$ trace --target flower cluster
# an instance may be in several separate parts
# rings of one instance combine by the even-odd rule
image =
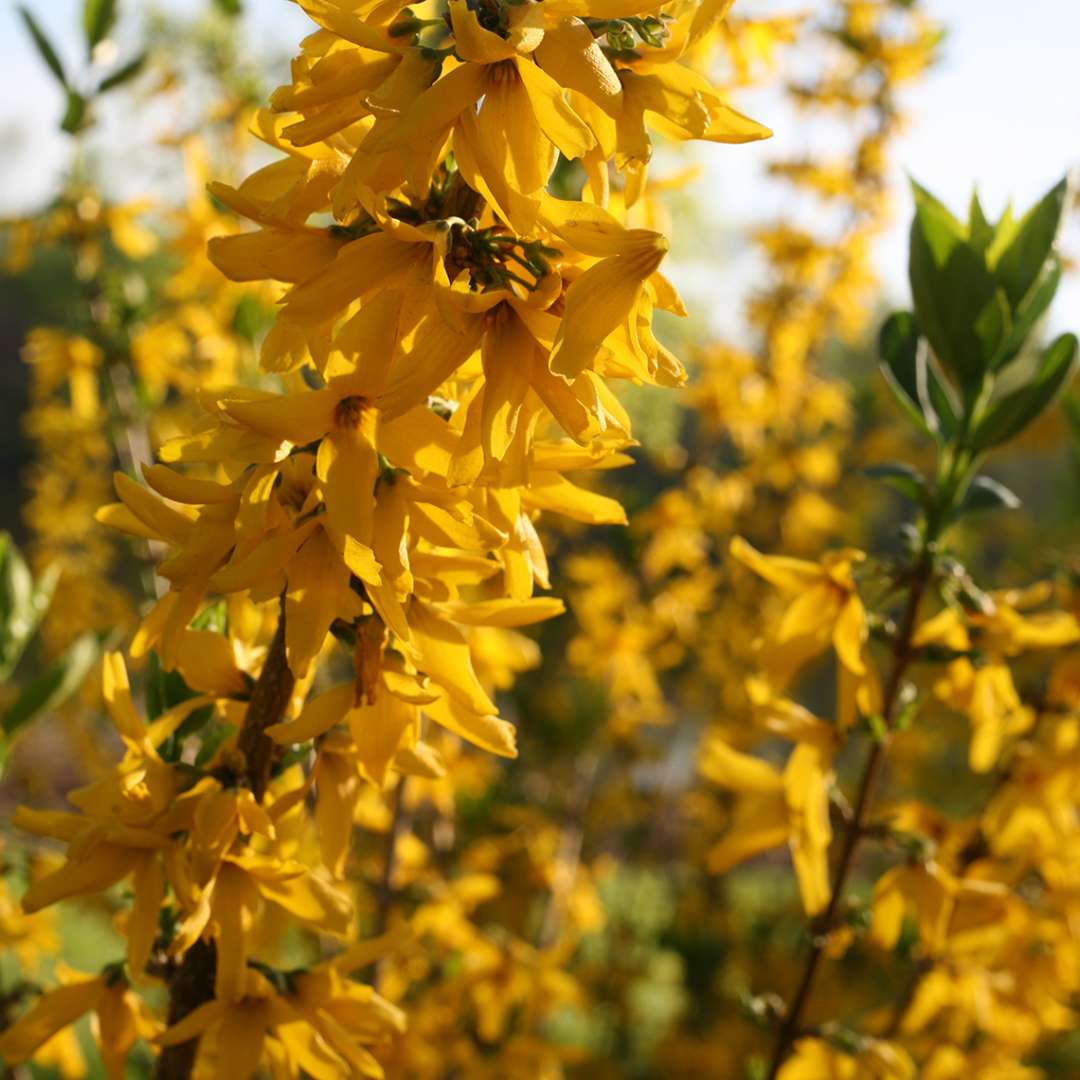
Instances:
[[[179,409],[155,463],[115,474],[117,501],[98,511],[100,522],[151,545],[161,586],[127,653],[151,666],[146,710],[136,708],[121,655],[105,656],[102,687],[125,752],[121,763],[69,796],[77,812],[19,810],[21,829],[68,845],[65,864],[33,884],[22,900],[27,911],[129,882],[134,901],[118,920],[128,943],[127,960],[47,994],[0,1037],[4,1059],[20,1063],[79,1014],[97,1010],[104,1052],[116,1071],[139,1034],[160,1046],[159,1076],[190,1076],[193,1068],[249,1077],[264,1063],[286,1075],[379,1075],[405,1019],[361,974],[377,962],[383,987],[405,931],[390,902],[413,838],[401,827],[414,790],[436,792],[464,740],[496,755],[515,756],[515,727],[500,716],[491,692],[534,659],[515,629],[559,614],[562,602],[533,595],[550,580],[536,521],[544,512],[584,523],[623,524],[623,507],[576,478],[627,464],[632,425],[611,384],[681,385],[684,368],[652,333],[653,310],[685,313],[677,292],[659,269],[669,243],[658,231],[626,225],[625,211],[642,197],[656,128],[672,139],[740,143],[767,137],[767,129],[736,112],[683,57],[715,29],[725,10],[688,4],[657,17],[600,5],[550,2],[431,5],[430,10],[303,0],[316,28],[253,130],[282,155],[237,185],[210,184],[212,199],[252,225],[211,239],[209,257],[231,280],[268,288],[279,308],[260,349],[263,385],[225,385],[196,371],[165,384],[199,400],[201,418]],[[489,949],[475,935],[470,983],[482,1040],[499,1037],[501,1008],[544,1010],[538,991],[573,997],[550,948]],[[434,897],[414,914],[412,933],[461,950],[471,907],[491,893],[482,880],[429,883]],[[357,874],[353,824],[371,792],[395,792],[376,905]],[[168,1028],[159,1032],[132,989],[161,978],[169,990]],[[134,359],[168,356],[174,324],[142,328],[152,340]],[[553,908],[575,904],[583,886],[551,881]],[[289,933],[307,942],[301,967],[284,963]],[[316,961],[315,942],[344,946]]]

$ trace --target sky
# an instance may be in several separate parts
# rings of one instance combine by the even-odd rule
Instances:
[[[926,0],[925,9],[948,28],[942,63],[903,96],[911,123],[896,148],[898,190],[902,201],[894,226],[881,244],[877,260],[892,301],[906,303],[905,254],[910,202],[902,182],[906,171],[951,205],[962,210],[976,181],[987,212],[999,212],[1010,195],[1020,208],[1032,202],[1070,168],[1080,167],[1080,98],[1076,80],[1080,57],[1080,3],[1070,0]],[[60,173],[66,159],[66,139],[55,130],[61,106],[56,86],[29,45],[11,0],[0,0],[0,138],[9,150],[0,169],[0,216],[35,206]],[[720,209],[719,221],[742,223],[759,219],[773,209],[759,172],[770,154],[787,146],[804,147],[797,118],[777,109],[772,116],[768,98],[754,101],[754,115],[775,129],[773,145],[707,148],[700,194]],[[288,0],[246,0],[247,25],[259,49],[280,53],[283,79],[288,53],[311,24]],[[79,0],[28,0],[29,5],[67,55],[77,55]],[[1062,287],[1052,321],[1059,326],[1080,324],[1080,280]],[[746,16],[779,6],[775,0],[738,0],[738,11]],[[200,9],[204,0],[168,0],[170,6],[180,11]],[[1066,249],[1080,262],[1080,234],[1066,236]],[[791,11],[811,9],[816,0],[791,0]],[[727,317],[728,304],[721,304],[713,316]]]

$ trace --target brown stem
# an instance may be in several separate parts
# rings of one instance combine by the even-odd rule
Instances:
[[[276,744],[264,734],[266,729],[283,719],[294,689],[295,678],[288,665],[285,641],[285,609],[282,601],[280,618],[262,670],[253,690],[237,744],[246,760],[246,783],[260,803],[267,788],[276,752]],[[182,962],[173,965],[167,977],[169,996],[168,1021],[171,1026],[213,998],[216,969],[216,945],[211,941],[199,940],[185,953]],[[154,1080],[191,1080],[199,1043],[197,1038],[180,1044],[163,1048],[155,1067]]]
[[[188,950],[180,964],[174,966],[167,980],[169,993],[168,1024],[173,1025],[213,998],[216,967],[216,947],[212,941],[199,940]],[[153,1080],[188,1080],[192,1075],[200,1039],[195,1038],[185,1042],[163,1048],[156,1064]]]
[[[246,780],[257,801],[261,802],[269,782],[271,770],[278,750],[277,744],[265,734],[267,728],[281,721],[291,700],[295,685],[295,677],[289,666],[286,651],[286,621],[284,600],[282,602],[278,625],[259,678],[255,685],[237,744],[245,759],[247,770]]]
[[[836,925],[845,888],[870,815],[886,757],[887,739],[879,739],[872,744],[861,777],[851,823],[846,832],[835,874],[830,899],[825,912],[816,925],[811,949],[802,977],[779,1030],[767,1080],[775,1080],[801,1029],[802,1017],[809,1000],[829,937]],[[894,641],[892,670],[883,697],[882,713],[887,731],[893,726],[905,674],[912,658],[912,642],[923,597],[930,578],[932,563],[928,553],[922,552],[913,570],[905,610]]]

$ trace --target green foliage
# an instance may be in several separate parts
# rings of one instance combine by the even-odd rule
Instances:
[[[101,81],[97,89],[98,94],[107,92],[130,81],[140,73],[145,65],[148,58],[147,53],[142,53],[126,63]]]
[[[1052,402],[1065,385],[1074,368],[1078,343],[1075,334],[1067,333],[1057,338],[1045,351],[1031,381],[992,404],[976,427],[973,437],[976,450],[988,449],[1012,439],[1033,422]]]
[[[0,680],[6,681],[10,678],[47,611],[59,578],[58,571],[51,569],[35,581],[23,557],[10,536],[4,532],[0,537]]]
[[[65,92],[64,110],[60,122],[60,129],[68,134],[75,135],[89,127],[93,120],[91,107],[95,98],[129,82],[138,75],[145,65],[148,57],[145,51],[124,62],[120,66],[89,89],[90,75],[85,72],[81,79],[70,79],[57,51],[37,21],[26,7],[20,6],[18,11],[40,55]],[[116,23],[119,12],[119,0],[84,0],[82,11],[82,26],[87,52],[88,63],[92,63],[94,51],[109,35]]]
[[[937,372],[934,360],[925,347],[921,349],[918,328],[912,313],[896,311],[883,325],[879,341],[882,372],[890,389],[909,418],[926,433],[944,440],[952,438],[958,427],[957,406],[950,389]]]
[[[83,9],[83,26],[88,56],[92,55],[95,47],[107,37],[115,24],[118,14],[118,0],[84,0]]]
[[[56,78],[60,84],[66,88],[68,84],[66,74],[58,53],[47,36],[27,8],[20,5],[18,11],[38,51],[46,65]]]
[[[36,580],[9,534],[0,534],[0,681],[9,681],[38,630],[56,591],[59,579],[59,570],[51,567]],[[75,694],[101,655],[101,642],[97,634],[87,633],[78,638],[64,653],[24,686],[0,716],[0,769],[17,734],[39,717],[60,706]]]
[[[1037,363],[1018,377],[1010,371],[1010,390],[998,394],[999,374],[1021,354],[1031,355],[1036,329],[1058,289],[1062,266],[1054,248],[1069,195],[1068,181],[1063,179],[1017,221],[1007,209],[996,223],[987,219],[976,193],[972,195],[967,223],[962,223],[928,191],[913,183],[916,210],[911,229],[909,271],[915,312],[896,312],[886,320],[879,337],[880,366],[885,380],[909,421],[938,444],[938,469],[933,485],[905,466],[881,465],[870,472],[924,506],[926,535],[933,536],[948,522],[975,511],[1019,506],[1019,500],[1006,487],[975,473],[984,454],[1016,437],[1044,413],[1067,384],[1075,366],[1078,344],[1075,334],[1062,334],[1043,351]]]
[[[973,404],[984,391],[987,373],[998,371],[1014,360],[1052,301],[1060,281],[1061,267],[1054,248],[1068,196],[1068,182],[1063,179],[1017,222],[1008,211],[995,223],[988,222],[976,194],[972,198],[967,225],[961,223],[928,191],[914,183],[916,211],[912,225],[909,269],[916,321],[935,354],[958,387],[965,401]]]
[[[69,134],[76,134],[88,125],[88,101],[83,95],[72,89],[68,89],[67,93],[65,110],[60,125],[62,130]]]
[[[999,482],[988,476],[978,476],[971,483],[956,509],[956,517],[976,512],[1001,508],[1016,509],[1020,507],[1021,501],[1017,495]]]
[[[0,724],[2,735],[0,742],[0,766],[2,766],[12,741],[17,734],[36,719],[60,707],[76,693],[101,656],[102,643],[97,634],[89,632],[82,635],[56,660],[50,664],[22,690],[14,702],[3,714]]]
[[[921,504],[925,499],[927,491],[925,478],[914,468],[904,463],[890,462],[872,466],[865,470],[866,475],[879,480],[897,490],[917,504]]]

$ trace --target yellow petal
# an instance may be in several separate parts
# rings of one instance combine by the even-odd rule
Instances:
[[[158,932],[160,908],[165,896],[165,881],[158,853],[152,853],[143,857],[135,867],[133,878],[134,901],[128,924],[128,958],[130,970],[136,980],[142,980]]]
[[[382,133],[365,141],[362,148],[368,152],[381,152],[397,147],[434,138],[451,127],[457,117],[476,103],[485,91],[486,69],[483,65],[464,63],[451,70],[416,98],[397,123]]]
[[[721,740],[713,738],[707,745],[700,766],[702,775],[722,787],[736,791],[765,793],[780,791],[783,787],[783,777],[767,762],[759,758],[737,751]]]
[[[592,266],[567,289],[565,313],[551,361],[552,372],[574,378],[591,365],[605,339],[629,317],[641,293],[643,282],[659,265],[667,250],[667,241],[657,234],[647,233],[647,242],[631,254],[609,257]]]
[[[0,1060],[10,1066],[17,1066],[24,1062],[41,1046],[56,1033],[74,1022],[89,1010],[95,1008],[103,990],[104,982],[100,976],[59,987],[41,996],[27,1013],[0,1034]]]
[[[339,615],[343,598],[349,594],[349,570],[323,530],[315,532],[291,560],[288,567],[288,588],[286,596],[286,647],[290,668],[298,678],[303,678],[315,656],[321,651],[331,624]]]
[[[525,397],[529,389],[529,379],[537,346],[534,340],[509,307],[503,307],[497,311],[484,339],[481,354],[485,379],[482,412],[483,446],[488,459],[503,460],[515,434]]]
[[[420,667],[455,700],[466,709],[483,716],[495,716],[497,709],[480,684],[473,668],[470,650],[461,632],[448,621],[438,616],[433,609],[415,598],[409,606],[408,613],[413,642],[421,657]]]
[[[301,875],[284,881],[260,880],[258,886],[261,894],[298,918],[324,933],[345,937],[349,932],[353,918],[353,907],[347,896],[314,874],[305,870]]]
[[[235,558],[211,576],[209,583],[219,593],[230,593],[239,592],[274,580],[284,569],[297,550],[306,542],[321,524],[315,519],[310,519],[295,529],[261,539],[246,556]]]
[[[558,83],[539,66],[530,59],[518,58],[515,63],[542,132],[569,160],[583,157],[595,144],[595,140],[589,128],[566,101],[565,93]]]
[[[192,519],[167,505],[125,474],[117,472],[114,476],[114,483],[118,495],[134,516],[158,537],[177,544],[184,544],[192,529]]]
[[[813,562],[781,556],[766,556],[753,547],[740,536],[732,537],[729,548],[730,555],[764,579],[784,591],[800,593],[819,583],[823,576],[821,568]]]
[[[481,26],[476,15],[467,5],[467,0],[451,0],[448,5],[455,40],[454,47],[457,54],[462,60],[479,64],[490,64],[513,57],[515,53],[513,46],[506,40]]]
[[[859,597],[852,593],[843,604],[833,630],[833,643],[841,663],[856,676],[862,676],[867,670],[862,658],[862,652],[867,636],[867,626],[864,606]]]
[[[217,1053],[215,1080],[250,1080],[255,1075],[263,1056],[269,1009],[266,1002],[254,999],[226,1011],[222,1017],[215,1042]]]
[[[578,91],[613,117],[620,113],[622,101],[622,87],[618,77],[591,30],[579,18],[561,20],[555,27],[547,30],[543,40],[534,53],[537,63],[563,87]]]
[[[352,683],[347,683],[333,688],[308,702],[296,720],[276,724],[266,728],[266,734],[282,745],[302,743],[320,736],[343,721],[353,704],[355,692]]]
[[[371,782],[381,787],[385,784],[390,763],[401,744],[404,734],[416,725],[418,720],[417,708],[391,695],[381,694],[374,705],[363,705],[351,711],[348,716],[349,726],[357,753],[365,774]]]
[[[188,685],[195,690],[221,697],[235,696],[247,691],[247,682],[237,666],[231,640],[221,634],[209,631],[188,629],[181,637],[176,658],[176,667]]]
[[[238,494],[230,486],[212,481],[184,476],[162,464],[142,465],[142,474],[145,481],[160,494],[174,502],[197,505],[212,503],[227,503],[238,499]]]
[[[115,652],[108,652],[103,656],[102,673],[102,693],[110,716],[119,733],[126,738],[133,741],[138,741],[146,734],[144,725],[136,710],[131,696],[130,685],[122,654]]]
[[[423,707],[424,713],[443,728],[488,752],[507,758],[517,758],[516,731],[513,725],[493,714],[488,715],[475,713],[449,697]]]
[[[32,884],[23,895],[21,903],[24,911],[32,913],[59,901],[73,896],[99,893],[112,886],[130,873],[140,856],[137,850],[106,843],[101,843],[95,846],[90,857],[77,861],[68,861],[57,870]]]
[[[321,437],[332,427],[334,410],[339,400],[333,390],[325,389],[292,394],[266,397],[258,400],[227,400],[222,403],[226,412],[238,422],[265,436],[303,446]]]

